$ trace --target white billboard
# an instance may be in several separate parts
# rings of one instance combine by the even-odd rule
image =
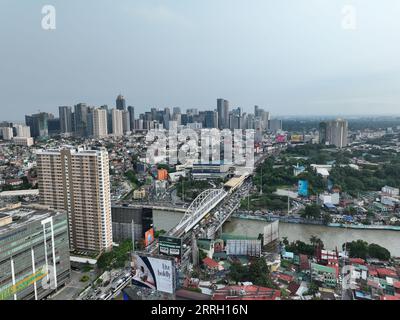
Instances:
[[[175,275],[174,277],[175,269],[173,260],[169,259],[148,256],[136,254],[132,255],[131,269],[132,267],[132,278],[133,284],[156,290],[162,292],[173,294],[175,287],[174,283]]]
[[[262,244],[266,245],[278,239],[279,237],[279,220],[277,220],[269,224],[264,227],[264,243]]]

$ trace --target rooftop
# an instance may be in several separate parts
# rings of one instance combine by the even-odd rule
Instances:
[[[0,235],[8,232],[14,230],[18,229],[24,226],[34,222],[38,220],[42,220],[55,215],[59,214],[59,212],[48,209],[31,208],[27,207],[21,207],[21,208],[5,211],[0,214],[2,216],[9,216],[13,219],[12,223],[0,227]]]

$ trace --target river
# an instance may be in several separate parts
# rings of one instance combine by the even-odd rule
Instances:
[[[280,238],[287,237],[289,241],[302,240],[300,241],[309,242],[310,237],[314,235],[320,238],[324,243],[326,248],[334,250],[336,246],[340,249],[343,243],[347,241],[351,241],[361,239],[370,243],[376,243],[388,249],[392,255],[400,257],[400,231],[380,230],[369,230],[347,229],[334,227],[330,227],[318,225],[311,225],[288,223],[280,223],[279,230]],[[232,234],[252,236],[253,237],[263,232],[263,228],[268,222],[240,219],[235,218],[225,224],[223,228],[223,232]],[[183,215],[182,213],[174,212],[164,212],[153,210],[153,223],[157,229],[170,230],[179,222]]]

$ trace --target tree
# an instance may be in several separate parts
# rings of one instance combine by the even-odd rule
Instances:
[[[319,219],[321,216],[321,210],[319,206],[314,204],[313,205],[309,205],[305,207],[305,209],[301,215],[303,218],[314,219]]]
[[[324,224],[327,225],[332,222],[332,218],[330,214],[328,213],[323,213],[322,218]]]
[[[264,258],[257,258],[250,263],[249,270],[249,275],[252,282],[256,285],[268,287],[272,287],[274,285],[273,284],[270,277],[270,271],[268,266]]]
[[[358,241],[353,241],[347,245],[347,249],[349,252],[349,256],[352,258],[359,258],[366,259],[368,255],[368,244],[366,241],[360,240],[356,240]]]
[[[373,243],[368,246],[368,255],[373,258],[376,258],[382,260],[390,260],[391,255],[389,251],[385,248],[380,246],[377,244],[376,244]]]

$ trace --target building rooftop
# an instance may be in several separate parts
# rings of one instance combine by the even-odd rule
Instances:
[[[9,216],[13,219],[12,223],[4,225],[0,227],[0,235],[8,232],[22,227],[38,220],[42,220],[55,215],[59,214],[59,211],[55,211],[48,209],[44,209],[25,207],[20,208],[11,210],[3,211],[0,215],[5,216]]]

